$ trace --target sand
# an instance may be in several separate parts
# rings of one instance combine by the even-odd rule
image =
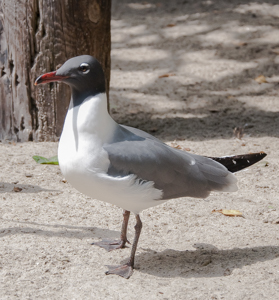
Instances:
[[[279,54],[279,6],[276,1],[154,1],[134,3],[122,0],[113,2],[112,31],[112,75],[110,96],[112,116],[119,122],[146,130],[169,144],[180,145],[192,153],[213,156],[264,151],[269,155],[260,163],[236,174],[239,181],[239,191],[235,193],[213,193],[205,200],[186,198],[176,199],[142,212],[143,228],[139,243],[134,274],[129,280],[116,276],[105,276],[106,266],[126,262],[131,248],[109,252],[90,244],[103,238],[119,238],[123,211],[119,208],[82,195],[64,181],[58,166],[36,164],[31,156],[38,155],[49,157],[57,154],[57,143],[0,143],[0,299],[254,299],[277,299],[279,295],[279,184],[278,175],[279,165],[278,148],[279,126],[278,76]],[[243,212],[243,217],[228,217],[212,210],[235,209]],[[135,220],[132,215],[129,226],[128,237],[132,241]],[[242,139],[234,137],[234,127],[244,128]],[[259,83],[254,79],[262,74],[266,82]]]

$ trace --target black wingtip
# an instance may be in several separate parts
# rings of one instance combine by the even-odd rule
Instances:
[[[252,153],[241,155],[232,156],[218,157],[209,157],[212,159],[220,163],[226,167],[231,173],[237,172],[254,164],[258,162],[268,155],[264,152],[262,151],[258,153]]]

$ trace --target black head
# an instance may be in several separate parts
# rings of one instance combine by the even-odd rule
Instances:
[[[71,86],[73,94],[79,98],[83,98],[88,96],[92,96],[96,95],[100,93],[105,93],[105,77],[101,65],[98,60],[91,56],[87,55],[83,55],[72,58],[68,60],[56,71],[44,74],[37,78],[35,82],[35,85],[57,81],[63,82]]]

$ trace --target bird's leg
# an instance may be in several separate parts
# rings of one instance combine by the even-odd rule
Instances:
[[[127,231],[128,223],[130,215],[130,211],[124,210],[123,211],[123,220],[122,224],[120,240],[121,242],[121,248],[124,248],[126,243],[126,242],[130,244],[130,243],[127,238]]]
[[[130,213],[130,211],[124,210],[123,211],[123,220],[122,224],[120,240],[112,240],[104,239],[99,242],[95,242],[91,244],[94,245],[96,245],[105,249],[108,251],[111,251],[117,249],[125,248],[125,244],[127,243],[131,244],[130,243],[127,238],[127,230]]]
[[[111,274],[115,274],[123,277],[127,279],[132,275],[133,271],[135,255],[139,238],[141,231],[142,227],[142,223],[139,215],[136,215],[136,218],[137,222],[134,228],[135,228],[135,235],[133,243],[130,257],[129,262],[123,265],[109,266],[107,266],[109,270],[105,273],[108,275]]]

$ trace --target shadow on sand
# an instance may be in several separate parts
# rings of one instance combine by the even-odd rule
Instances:
[[[156,252],[150,249],[145,249],[146,251],[136,255],[136,264],[135,268],[140,272],[145,273],[159,277],[167,277],[171,278],[176,277],[213,277],[228,276],[236,269],[240,269],[245,266],[278,258],[279,254],[279,246],[264,246],[258,247],[236,248],[225,250],[220,250],[211,245],[206,245],[206,247],[197,248],[197,250],[193,250],[180,251],[168,249],[161,252]]]
[[[167,97],[168,101],[178,103],[176,107],[157,112],[154,103],[141,105],[140,100],[133,104],[138,113],[132,114],[125,110],[125,105],[112,110],[112,115],[119,123],[139,128],[159,136],[169,136],[191,140],[202,140],[218,138],[230,138],[233,134],[233,128],[247,126],[245,132],[251,136],[279,136],[279,112],[270,107],[266,110],[256,104],[270,97],[277,97],[279,88],[278,79],[267,83],[259,84],[253,80],[262,73],[267,77],[279,76],[279,68],[276,49],[279,48],[279,43],[272,38],[266,38],[270,32],[278,30],[279,20],[276,14],[272,14],[272,5],[278,2],[270,0],[264,1],[245,0],[231,1],[218,1],[218,4],[213,1],[164,1],[151,0],[146,4],[139,3],[135,4],[127,0],[122,0],[120,4],[113,3],[112,15],[114,20],[121,22],[116,27],[116,34],[119,25],[120,42],[113,43],[113,47],[119,54],[123,50],[148,48],[150,52],[155,54],[151,57],[127,60],[125,55],[115,55],[112,50],[112,70],[121,70],[122,74],[126,72],[150,72],[169,69],[171,73],[179,75],[160,79],[156,77],[144,83],[137,88],[130,87],[124,88],[113,86],[111,90],[111,100],[113,108],[113,98],[123,91],[121,97],[127,105],[133,101],[130,97],[131,93],[140,93],[148,99],[154,97]],[[199,57],[195,59],[195,53],[214,53],[213,57],[207,60]],[[125,30],[121,31],[121,26],[129,28],[135,27],[139,30],[125,35]],[[224,71],[229,62],[230,66],[238,65],[240,69]],[[193,73],[189,71],[192,66],[200,68],[199,72]],[[162,51],[168,56],[161,58],[155,55]],[[213,76],[203,76],[203,72],[211,72]],[[185,83],[184,76],[188,78],[189,83]],[[214,69],[211,65],[220,66]],[[197,108],[191,108],[194,103]],[[167,30],[174,30],[173,34]],[[184,103],[182,110],[180,103]],[[180,31],[174,31],[179,27]],[[171,116],[165,115],[171,112]],[[181,66],[186,69],[181,70]],[[150,35],[153,39],[149,40]]]

